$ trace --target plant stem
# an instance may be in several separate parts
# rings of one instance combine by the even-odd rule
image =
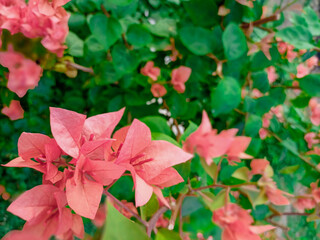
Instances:
[[[67,61],[66,60],[66,65],[76,69],[80,70],[84,72],[87,72],[91,74],[94,74],[94,72],[92,68],[85,67],[81,65]]]
[[[147,222],[140,217],[139,215],[134,212],[128,207],[125,205],[119,200],[115,197],[109,192],[108,191],[104,191],[104,192],[106,195],[107,196],[119,206],[123,208],[129,212],[147,228],[148,226],[148,222]]]

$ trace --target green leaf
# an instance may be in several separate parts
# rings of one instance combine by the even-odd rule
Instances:
[[[164,140],[173,144],[179,147],[181,147],[178,142],[177,143],[174,139],[167,135],[159,132],[152,132],[152,139],[155,140]]]
[[[208,165],[204,159],[202,158],[200,158],[200,161],[203,168],[208,175],[214,180],[216,179],[218,173],[218,169],[217,165],[213,162],[212,161],[211,165]]]
[[[311,74],[309,75],[308,75],[303,78],[299,79],[299,84],[302,90],[303,90],[308,94],[311,96],[320,97],[320,74]]]
[[[314,47],[312,43],[312,36],[308,29],[304,27],[299,25],[300,26],[293,26],[287,27],[282,29],[276,33],[276,37],[280,38],[284,41],[289,43],[295,46],[296,48],[301,49],[310,49]]]
[[[107,211],[107,216],[105,225],[102,237],[103,240],[125,240],[129,239],[134,240],[147,240],[149,239],[144,228],[140,225],[132,221],[125,217],[120,213],[109,203],[108,202]]]
[[[204,192],[202,198],[207,206],[208,206],[211,211],[215,211],[215,210],[220,208],[224,206],[225,204],[226,195],[226,191],[225,190],[221,190],[217,195],[215,195],[210,192]]]
[[[241,89],[239,84],[237,80],[231,77],[226,77],[222,79],[221,79],[216,89],[212,92],[211,97],[211,103],[212,111],[214,116],[219,116],[217,115],[228,113],[238,106],[240,104],[241,100]]]
[[[85,40],[84,49],[84,54],[85,56],[87,61],[91,63],[95,63],[99,62],[105,57],[106,53],[102,44],[92,35]]]
[[[305,8],[304,7],[304,12],[305,12],[304,16],[308,26],[307,26],[312,35],[317,37],[318,36],[320,35],[320,21],[318,16],[316,12],[309,6]]]
[[[137,67],[139,63],[139,59],[137,54],[133,51],[128,50],[125,46],[121,44],[118,44],[113,47],[111,53],[113,60],[114,66],[116,70],[119,74],[124,74],[133,72]]]
[[[197,130],[198,126],[194,123],[190,121],[189,120],[189,124],[187,128],[182,135],[180,139],[181,141],[185,141],[190,134]]]
[[[232,175],[232,177],[249,182],[250,178],[249,180],[249,176],[250,170],[246,167],[240,167],[242,168],[238,168]]]
[[[239,27],[238,25],[234,23],[230,23],[226,28],[224,32],[222,37],[224,50],[225,55],[228,60],[234,60],[239,58],[247,52],[247,45],[246,38],[243,32]]]
[[[127,39],[130,44],[138,47],[142,47],[147,45],[151,43],[153,39],[152,36],[147,29],[142,26],[138,24],[133,24],[129,26],[127,33]]]
[[[218,9],[216,4],[215,1],[209,0],[191,0],[189,1],[185,1],[184,0],[183,5],[193,22],[197,25],[204,26],[202,27],[207,27],[212,26],[218,23],[219,17],[220,16],[217,16]]]
[[[119,6],[124,6],[128,5],[133,1],[131,0],[103,0],[106,2],[110,4],[116,5]]]
[[[148,24],[146,25],[150,32],[155,35],[161,37],[168,37],[171,35],[176,35],[176,20],[167,18],[161,18],[163,19],[159,19],[155,24]]]
[[[95,82],[96,84],[101,86],[106,85],[108,85],[112,83],[115,83],[119,78],[112,63],[107,61],[103,61],[95,67],[94,71],[95,73]]]
[[[155,194],[153,194],[149,201],[144,205],[140,207],[141,213],[141,217],[145,220],[153,215],[159,208],[159,203],[157,198]]]
[[[262,122],[261,117],[260,117],[256,115],[251,114],[246,121],[245,126],[245,132],[247,136],[254,137],[258,134],[259,131],[262,126]]]
[[[172,231],[171,231],[167,229],[163,228],[161,229],[157,232],[155,240],[181,240],[179,233]]]
[[[300,167],[300,165],[293,165],[295,166],[290,166],[282,168],[279,172],[282,174],[292,174],[297,171]]]
[[[179,34],[180,39],[186,48],[196,55],[205,55],[211,52],[214,48],[215,38],[212,31],[206,29],[201,27],[197,27],[190,26],[180,29]]]
[[[256,72],[252,73],[251,78],[252,76],[253,84],[253,88],[257,88],[260,92],[265,93],[270,89],[269,81],[268,80],[268,76],[266,72],[264,71],[259,71],[261,72]]]
[[[157,132],[165,134],[171,136],[171,130],[168,124],[166,119],[162,117],[158,116],[150,116],[139,119],[148,126],[152,132]]]
[[[118,20],[112,17],[107,18],[104,14],[99,13],[92,16],[88,18],[89,24],[89,26],[92,33],[99,42],[104,46],[105,50],[107,50],[121,37],[122,29],[121,25],[118,21]]]

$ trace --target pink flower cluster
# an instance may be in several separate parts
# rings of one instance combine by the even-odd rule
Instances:
[[[171,74],[172,80],[171,78],[171,83],[173,87],[177,92],[181,93],[185,92],[185,83],[189,78],[191,74],[191,68],[183,66],[181,66],[178,68],[173,70]],[[146,63],[146,64],[140,71],[142,75],[147,76],[154,81],[157,81],[161,71],[160,68],[154,66],[154,61],[150,61]],[[159,83],[153,83],[151,87],[151,91],[154,97],[163,97],[167,92],[166,88],[161,84]]]
[[[296,77],[298,78],[302,78],[311,73],[312,70],[317,66],[318,66],[318,58],[315,56],[314,56],[310,58],[305,61],[307,62],[301,63],[297,66],[297,73]]]
[[[268,225],[257,226],[253,225],[253,219],[250,215],[248,211],[243,209],[237,205],[232,203],[228,203],[228,204],[217,210],[213,212],[213,221],[223,229],[222,236],[222,240],[244,240],[242,239],[251,240],[261,240],[258,234],[274,229],[275,227]]]
[[[280,105],[276,107],[272,107],[270,111],[267,113],[263,115],[262,122],[262,127],[259,131],[259,135],[261,139],[265,139],[267,137],[268,133],[267,127],[268,129],[270,125],[270,121],[275,115],[279,122],[283,122],[284,121],[283,114],[283,110],[282,105]]]
[[[0,30],[6,29],[10,31],[11,34],[21,33],[28,38],[42,38],[41,44],[50,51],[57,54],[61,58],[65,48],[64,43],[68,33],[68,20],[70,15],[61,7],[71,0],[54,0],[50,1],[46,0],[31,0],[27,3],[23,0],[0,0]]]
[[[6,29],[12,34],[22,33],[26,38],[41,38],[42,45],[50,51],[62,58],[65,47],[64,44],[69,30],[68,23],[69,15],[62,6],[71,0],[29,0],[27,4],[24,0],[0,0],[0,35],[2,34],[2,30]],[[33,89],[37,86],[42,74],[42,68],[33,61],[27,58],[20,53],[14,51],[13,47],[9,44],[7,52],[0,52],[0,64],[9,69],[7,88],[16,93],[20,98],[24,96],[29,89]],[[20,105],[18,106],[16,102],[12,102],[9,107],[2,108],[2,113],[8,116],[12,121],[23,117],[23,110]]]
[[[320,124],[320,104],[317,99],[318,98],[313,98],[311,99],[310,99],[309,103],[309,107],[311,111],[311,114],[310,119],[312,123],[313,124],[317,126],[319,126]]]
[[[71,111],[58,108],[50,108],[50,119],[53,138],[42,134],[22,133],[18,141],[19,157],[3,166],[10,167],[27,167],[32,168],[43,173],[43,185],[34,188],[24,193],[8,207],[8,211],[22,218],[27,221],[23,230],[10,233],[6,239],[16,239],[10,236],[17,234],[25,239],[47,239],[52,235],[57,235],[63,239],[67,239],[74,234],[80,238],[83,234],[83,228],[81,216],[94,219],[98,210],[101,199],[105,186],[111,185],[127,171],[131,173],[134,182],[135,192],[135,206],[141,206],[146,204],[154,192],[166,206],[170,207],[168,203],[162,194],[161,188],[172,186],[184,180],[172,166],[185,162],[192,158],[191,154],[185,152],[180,148],[166,141],[152,141],[150,129],[143,123],[135,119],[131,125],[120,129],[111,136],[116,126],[122,117],[124,110],[94,116],[88,118],[84,115]],[[71,214],[70,207],[76,213]]]
[[[280,54],[285,56],[288,60],[290,62],[291,62],[298,56],[298,52],[294,51],[294,46],[289,44],[285,42],[281,42],[283,41],[279,42],[278,43],[278,50]]]
[[[270,202],[276,205],[289,205],[290,203],[288,199],[284,196],[283,195],[291,196],[291,195],[278,189],[275,182],[273,181],[271,177],[273,176],[273,171],[268,160],[264,159],[255,159],[250,162],[251,169],[252,169],[250,174],[253,175],[259,174],[263,176],[258,180],[258,185],[263,191]],[[257,188],[254,186],[252,186],[252,188]]]
[[[7,86],[9,90],[16,93],[20,98],[24,96],[29,89],[33,89],[37,86],[39,81],[42,74],[42,68],[31,60],[26,58],[20,53],[16,52],[12,49],[10,49],[6,52],[0,52],[0,64],[5,67],[9,69],[8,80]]]
[[[303,212],[306,209],[312,209],[316,207],[316,205],[320,203],[320,189],[318,186],[318,180],[317,182],[311,183],[310,187],[311,187],[306,194],[303,195],[298,197],[293,205],[296,209]]]
[[[240,162],[240,159],[248,159],[253,158],[249,155],[244,153],[250,143],[251,139],[250,137],[240,136],[236,136],[238,129],[231,129],[222,131],[218,134],[216,129],[212,129],[210,121],[207,114],[204,110],[203,112],[202,121],[198,129],[189,136],[186,140],[183,146],[183,149],[191,153],[197,152],[199,156],[204,158],[209,166],[212,164],[212,159],[217,157],[226,156],[230,164],[231,163],[236,162]]]

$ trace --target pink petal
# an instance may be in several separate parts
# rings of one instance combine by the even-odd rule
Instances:
[[[75,214],[71,215],[73,216],[72,220],[73,220],[72,230],[75,236],[76,236],[81,239],[83,239],[84,235],[84,230],[83,221],[81,217],[81,216]]]
[[[123,107],[122,109],[116,112],[107,113],[94,116],[87,119],[85,121],[83,129],[83,133],[86,138],[89,139],[93,136],[94,136],[94,140],[110,138],[112,133],[114,129],[121,119],[123,114],[125,110]]]
[[[18,146],[19,156],[20,156],[25,159],[41,157],[45,158],[45,145],[50,143],[51,139],[47,136],[42,134],[33,133],[29,133],[23,132],[20,136],[18,142]]]
[[[241,154],[245,151],[249,145],[251,141],[251,139],[250,137],[238,136],[239,137],[235,137],[230,147],[227,152],[227,155],[232,157],[248,158],[252,158],[251,156],[244,154]],[[242,155],[242,157],[240,156]]]
[[[153,187],[147,184],[143,179],[138,176],[140,175],[135,174],[134,178],[135,188],[135,203],[136,207],[142,206],[146,204],[148,202],[152,195],[153,191]]]
[[[155,177],[161,173],[161,172],[169,167],[182,163],[187,161],[193,157],[193,155],[188,153],[184,151],[180,148],[166,141],[159,140],[157,141],[152,141],[150,145],[144,149],[143,153],[146,155],[146,158],[151,158],[154,160],[144,163],[142,166],[143,170],[145,173],[147,179],[151,179]]]
[[[20,104],[20,102],[16,100],[12,100],[10,103],[9,107],[5,106],[1,111],[1,113],[2,113],[10,118],[12,121],[24,118],[24,111]]]
[[[127,133],[126,138],[121,149],[120,154],[116,162],[117,163],[119,163],[127,161],[134,157],[143,150],[149,145],[151,144],[151,132],[147,125],[136,119],[135,118]]]
[[[85,176],[81,176],[79,180],[73,178],[67,180],[66,185],[66,190],[67,200],[70,207],[79,215],[87,218],[94,219],[100,203],[103,190],[102,184],[86,179]]]
[[[9,206],[7,210],[13,214],[16,215],[25,220],[28,221],[36,217],[43,212],[51,209],[56,206],[56,199],[54,196],[54,192],[60,192],[61,190],[56,187],[52,185],[39,185],[25,192],[20,196]]]
[[[104,185],[109,185],[114,180],[120,178],[123,173],[125,172],[125,168],[121,166],[117,165],[112,162],[102,161],[95,161],[87,160],[83,168],[89,175],[99,183],[100,183]]]
[[[180,174],[173,168],[171,167],[164,170],[158,175],[150,180],[148,180],[148,183],[154,185],[162,187],[169,187],[175,185],[184,181]]]
[[[168,202],[164,197],[162,193],[161,189],[160,189],[157,187],[153,187],[153,191],[160,201],[166,206],[170,209],[171,209],[171,208]]]
[[[50,107],[50,114],[51,130],[54,137],[61,149],[69,155],[73,157],[77,158],[79,154],[80,143],[81,133],[85,122],[86,116],[75,112],[63,109],[58,108],[54,108]]]
[[[251,161],[250,166],[252,170],[252,174],[261,174],[261,176],[264,172],[265,168],[269,165],[270,165],[269,161],[265,159],[255,159]]]
[[[8,163],[1,166],[10,167],[28,167],[34,169],[43,173],[47,172],[46,171],[45,167],[39,163],[31,160],[27,159],[26,160],[20,157],[19,157],[12,160]]]
[[[113,139],[109,139],[107,140],[103,140],[89,141],[84,143],[81,147],[81,153],[88,158],[92,160],[104,160],[105,154],[105,152],[109,150],[110,151],[111,146],[114,141]]]
[[[269,231],[274,229],[277,228],[271,225],[263,225],[261,226],[249,226],[250,231],[254,233],[255,234],[261,234],[267,231]]]

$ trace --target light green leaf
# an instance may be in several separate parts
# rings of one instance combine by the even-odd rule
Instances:
[[[213,33],[213,32],[201,27],[197,27],[190,26],[180,29],[179,34],[181,40],[185,47],[187,48],[193,53],[197,55],[205,55],[211,52],[214,47],[215,39]]]
[[[149,239],[146,233],[146,230],[140,225],[132,221],[125,217],[120,213],[109,203],[108,204],[107,217],[102,237],[103,240],[129,240],[127,239],[134,240],[147,240]]]
[[[246,54],[247,50],[247,44],[245,36],[243,32],[239,27],[238,25],[234,23],[230,23],[226,28],[224,32],[222,37],[224,50],[225,55],[228,60],[234,60],[239,58],[245,54]]]
[[[70,31],[67,37],[66,41],[67,47],[68,45],[68,50],[67,50],[70,55],[77,57],[82,57],[84,53],[84,41],[81,39],[74,33]]]
[[[296,48],[301,49],[310,49],[314,47],[313,43],[312,42],[312,36],[308,29],[304,27],[299,25],[300,26],[293,26],[287,27],[282,29],[276,33],[276,37],[280,38],[284,41],[289,43],[295,46]]]
[[[220,81],[216,89],[212,92],[211,97],[211,102],[212,112],[214,116],[219,116],[217,115],[228,113],[238,106],[240,104],[241,100],[241,89],[239,84],[237,80],[231,77],[226,77],[221,80]]]
[[[320,74],[311,74],[309,75],[308,75],[303,78],[299,79],[299,81],[301,89],[311,96],[320,97]]]
[[[166,119],[162,117],[158,116],[149,116],[139,119],[148,126],[152,132],[157,132],[165,134],[171,136],[171,130],[168,124]]]
[[[167,229],[163,228],[161,229],[157,232],[155,240],[181,240],[179,233],[172,231],[171,231]]]
[[[243,180],[247,182],[249,182],[250,178],[249,180],[249,176],[250,170],[246,167],[240,167],[242,168],[238,168],[232,175],[232,177]]]
[[[92,33],[99,42],[104,46],[105,50],[107,50],[121,37],[122,29],[121,25],[118,21],[118,20],[112,17],[107,18],[104,14],[99,13],[89,17],[88,20],[90,29]]]

